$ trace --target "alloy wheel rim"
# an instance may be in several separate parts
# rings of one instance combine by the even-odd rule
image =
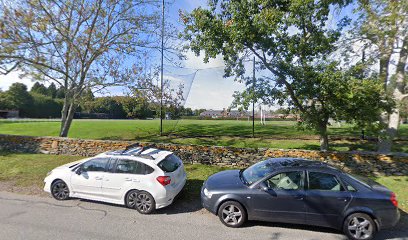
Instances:
[[[141,194],[136,194],[132,195],[133,197],[133,206],[136,206],[140,211],[145,212],[149,211],[150,210],[152,206],[152,202],[149,196],[146,196],[148,195],[143,193]]]
[[[229,225],[235,225],[239,224],[242,220],[242,213],[240,209],[234,205],[229,205],[225,207],[224,208],[222,211],[222,218],[225,223]]]
[[[373,227],[370,221],[363,217],[353,217],[349,222],[348,226],[348,230],[352,236],[356,239],[367,239],[371,237],[373,232]]]
[[[66,184],[62,182],[58,182],[60,183],[55,184],[53,188],[53,195],[58,199],[63,199],[67,198],[69,194],[69,190]]]

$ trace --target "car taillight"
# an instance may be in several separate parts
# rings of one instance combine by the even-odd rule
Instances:
[[[168,176],[160,176],[156,178],[158,182],[164,186],[165,186],[171,183],[171,178]]]
[[[395,207],[398,207],[398,201],[397,201],[395,193],[392,192],[391,194],[391,198],[390,199],[392,203]]]

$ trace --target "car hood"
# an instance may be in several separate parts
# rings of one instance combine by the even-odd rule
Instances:
[[[236,189],[246,187],[246,186],[241,180],[239,176],[239,170],[226,170],[228,171],[223,171],[215,174],[209,177],[206,182],[206,186],[208,190],[212,190],[231,189]]]

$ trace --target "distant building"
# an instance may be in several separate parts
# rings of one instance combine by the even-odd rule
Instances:
[[[235,118],[247,117],[251,115],[246,111],[232,110],[228,112],[228,117]]]
[[[207,110],[201,113],[200,112],[200,117],[213,118],[236,118],[247,117],[248,115],[249,114],[245,111],[231,110],[222,109],[224,110],[215,110],[209,109],[211,110]]]
[[[0,110],[0,118],[18,118],[19,116],[19,110]]]
[[[209,118],[207,117],[216,118],[223,117],[223,110],[207,110],[205,111],[201,113],[200,112],[200,117],[205,117]]]

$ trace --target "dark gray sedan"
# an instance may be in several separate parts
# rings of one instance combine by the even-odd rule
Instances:
[[[219,216],[222,223],[229,227],[239,227],[247,220],[257,220],[322,226],[342,230],[351,239],[372,239],[378,230],[395,226],[400,217],[397,200],[395,194],[385,187],[371,180],[348,174],[321,162],[302,159],[286,158],[275,158],[260,162],[244,170],[232,170],[220,172],[209,177],[201,189],[201,198],[203,206],[211,212]]]

